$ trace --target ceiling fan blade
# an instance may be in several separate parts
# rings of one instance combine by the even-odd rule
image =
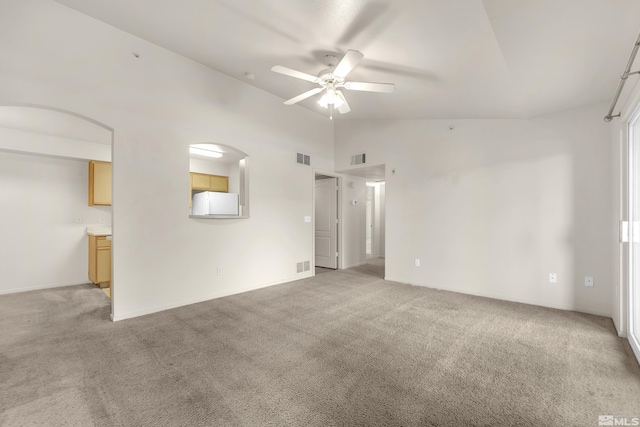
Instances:
[[[271,68],[272,71],[293,77],[309,81],[315,83],[319,83],[320,79],[318,77],[305,73],[282,66],[276,65]]]
[[[345,78],[350,71],[361,61],[364,56],[361,52],[354,50],[348,50],[333,72],[334,75],[340,77]]]
[[[322,91],[324,89],[321,87],[317,88],[315,88],[295,97],[288,100],[283,103],[287,105],[292,105],[307,98],[316,94]]]
[[[346,99],[342,93],[341,91],[336,91],[339,97],[343,102],[338,109],[338,110],[341,114],[345,114],[351,111]]]
[[[395,85],[391,83],[379,83],[357,82],[345,82],[344,87],[349,90],[361,91],[378,92],[391,93],[395,90]]]

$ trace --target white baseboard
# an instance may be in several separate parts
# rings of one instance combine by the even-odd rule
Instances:
[[[11,294],[32,291],[39,290],[56,288],[70,286],[80,285],[85,284],[89,284],[89,280],[84,280],[86,281],[70,282],[66,283],[50,284],[28,287],[24,288],[16,288],[5,290],[0,290],[0,295]]]
[[[545,302],[519,298],[515,298],[483,292],[471,292],[464,289],[449,287],[436,287],[422,283],[411,282],[401,279],[385,276],[385,280],[392,281],[417,286],[425,287],[430,289],[447,291],[495,299],[500,300],[526,304],[556,309],[568,311],[575,311],[583,313],[596,315],[611,318],[611,313],[597,312],[599,311],[582,309],[572,306]]]
[[[115,322],[118,321],[142,316],[180,307],[229,296],[243,293],[259,289],[291,282],[311,277],[314,275],[310,270],[309,272],[292,277],[273,282],[265,283],[227,291],[213,293],[200,297],[184,300],[173,303],[160,306],[151,307],[146,309],[127,313],[122,313],[117,315],[111,314],[111,320]],[[114,293],[117,293],[117,282],[114,285]],[[115,305],[117,308],[117,299]]]
[[[633,335],[629,335],[628,340],[635,356],[638,361],[639,364],[640,362],[640,343]]]

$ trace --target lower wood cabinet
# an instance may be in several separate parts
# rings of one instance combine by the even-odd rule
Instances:
[[[89,235],[89,279],[94,283],[103,287],[107,287],[110,285],[111,277],[111,241],[107,240],[107,236],[97,236]]]

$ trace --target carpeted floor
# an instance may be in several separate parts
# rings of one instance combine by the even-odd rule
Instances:
[[[115,323],[108,321],[109,301],[93,284],[0,296],[0,425],[159,426],[598,426],[598,415],[640,416],[640,370],[626,341],[617,337],[610,319],[399,284],[381,280],[381,265],[369,265],[345,271],[331,271],[316,277]]]

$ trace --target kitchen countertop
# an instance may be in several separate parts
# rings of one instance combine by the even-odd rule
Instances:
[[[111,236],[112,232],[112,230],[110,226],[93,226],[91,227],[87,227],[86,230],[87,234],[93,236]]]

